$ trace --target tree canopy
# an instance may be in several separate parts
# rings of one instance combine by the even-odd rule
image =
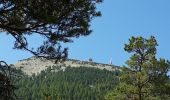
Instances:
[[[65,58],[67,55],[67,49],[61,49],[60,43],[63,42],[72,42],[72,38],[74,37],[85,36],[90,34],[92,30],[89,29],[91,20],[95,17],[99,16],[101,15],[99,11],[96,11],[96,4],[102,2],[102,0],[1,0],[0,5],[0,30],[15,38],[15,42],[14,47],[16,49],[20,49],[29,51],[35,55],[37,56],[41,56],[55,58]],[[42,44],[37,50],[33,50],[29,48],[28,47],[29,42],[26,37],[27,35],[31,35],[33,34],[37,34],[44,37],[44,40]]]
[[[157,59],[156,56],[156,46],[158,45],[156,39],[152,36],[148,39],[146,39],[142,37],[133,37],[129,39],[129,43],[125,45],[125,51],[126,51],[133,54],[130,58],[126,63],[128,66],[123,68],[122,73],[120,77],[120,84],[115,88],[113,92],[109,93],[106,97],[106,99],[111,100],[166,100],[170,99],[170,91],[169,93],[170,85],[169,78],[167,74],[168,71],[170,67],[170,63],[164,59],[163,58]]]
[[[65,71],[61,70],[63,69],[60,69],[61,66],[48,66],[48,68],[37,75],[29,76],[25,76],[21,74],[23,77],[22,79],[18,80],[15,81],[15,85],[21,87],[15,91],[19,98],[23,100],[103,100],[106,93],[116,86],[118,79],[119,71],[113,71],[103,70],[95,68],[91,68],[87,66],[79,67],[78,68],[62,66],[63,67],[66,67]],[[54,71],[54,70],[58,70],[59,71]]]

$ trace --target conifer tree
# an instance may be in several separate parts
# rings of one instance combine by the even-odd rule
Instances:
[[[90,28],[90,23],[92,19],[96,17],[101,15],[99,11],[96,11],[96,4],[97,4],[103,1],[101,0],[1,0],[0,5],[0,32],[5,33],[11,36],[15,39],[14,48],[17,49],[26,50],[37,56],[41,56],[49,58],[61,59],[67,57],[67,49],[62,50],[60,44],[62,42],[66,43],[67,42],[72,42],[72,38],[76,38],[80,36],[86,36],[90,34],[91,32]],[[29,41],[27,41],[27,37],[31,35],[38,36],[38,35],[44,37],[42,44],[37,50],[33,50],[29,45]]]
[[[133,37],[129,39],[129,43],[125,44],[125,48],[124,48],[128,53],[132,53],[132,55],[128,61],[126,62],[127,66],[128,67],[124,67],[122,71],[122,75],[120,77],[120,83],[115,90],[107,95],[106,98],[108,100],[166,100],[170,99],[170,92],[168,91],[170,88],[170,83],[168,83],[169,78],[167,75],[167,73],[170,67],[170,63],[164,59],[163,58],[157,59],[156,56],[156,46],[158,45],[156,39],[152,36],[148,39],[146,39],[142,37]]]

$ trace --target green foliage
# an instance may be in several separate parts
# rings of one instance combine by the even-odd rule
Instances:
[[[5,76],[6,75],[0,72],[0,100],[6,100],[4,99],[12,100],[13,96],[13,94],[12,94],[14,89],[13,88],[12,84],[11,86],[11,80],[10,82],[9,77]]]
[[[16,75],[15,77],[16,69],[12,68],[10,68],[10,66],[5,63],[7,62],[1,61],[0,62],[0,100],[15,100],[16,96],[15,95],[14,90],[16,90],[16,88],[13,83],[13,79],[17,80],[16,79]],[[16,72],[20,72],[19,70]]]
[[[15,82],[16,86],[20,87],[19,88],[16,92],[17,96],[25,100],[52,100],[103,100],[106,93],[116,86],[118,81],[117,74],[118,76],[120,72],[116,71],[114,72],[92,68],[83,67],[77,68],[73,68],[69,67],[64,70],[66,71],[55,71],[54,67],[54,65],[52,69],[48,68],[47,70],[41,72],[39,75],[30,77],[26,77],[20,80]]]
[[[90,23],[92,19],[101,15],[99,11],[96,10],[96,4],[97,4],[103,1],[101,0],[1,0],[0,5],[0,31],[4,33],[6,33],[12,36],[16,40],[14,44],[14,48],[19,49],[25,50],[29,51],[35,55],[43,56],[60,59],[68,55],[64,52],[66,52],[66,49],[62,50],[59,49],[61,49],[59,43],[62,42],[72,42],[72,38],[89,35],[91,32],[90,27]],[[28,48],[29,41],[27,41],[27,39],[28,35],[32,35],[33,34],[43,36],[44,38],[42,46],[40,46],[38,50],[33,50],[30,48]],[[57,49],[54,47],[58,46],[58,48]],[[65,56],[61,55],[65,54]]]
[[[142,37],[133,37],[129,40],[129,44],[125,44],[125,51],[126,51],[133,54],[130,58],[126,63],[129,67],[124,67],[122,71],[122,75],[120,77],[120,84],[111,92],[106,95],[105,99],[110,100],[118,100],[116,99],[123,100],[169,100],[170,98],[170,91],[169,93],[170,85],[169,78],[167,75],[167,73],[170,67],[170,63],[164,59],[160,58],[159,60],[155,58],[156,53],[156,49],[157,43],[154,37],[152,35],[149,39],[145,39]]]

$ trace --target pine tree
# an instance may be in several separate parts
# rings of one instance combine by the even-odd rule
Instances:
[[[160,60],[156,59],[156,46],[158,45],[156,39],[152,36],[148,39],[146,39],[142,37],[133,37],[129,39],[129,44],[125,44],[125,48],[123,49],[129,53],[134,53],[126,63],[128,66],[123,68],[121,77],[120,78],[120,83],[114,91],[110,93],[106,96],[106,99],[111,100],[118,100],[116,99],[123,100],[166,100],[170,99],[170,92],[168,92],[169,87],[170,83],[168,83],[169,78],[167,75],[167,73],[170,67],[170,63],[164,59],[160,58]]]
[[[12,36],[15,40],[14,47],[15,49],[19,49],[26,50],[33,54],[37,56],[42,56],[59,59],[64,58],[67,56],[67,49],[62,50],[60,45],[58,44],[61,42],[72,42],[71,38],[76,37],[89,35],[91,32],[90,28],[90,23],[92,19],[96,17],[101,15],[99,11],[96,10],[96,4],[97,4],[103,1],[101,0],[59,0],[61,1],[55,0],[1,0],[0,5],[0,30],[2,34],[7,33],[7,34]],[[27,41],[27,36],[32,35],[34,34],[39,35],[44,37],[45,38],[42,44],[38,49],[39,50],[34,50],[30,48],[28,48],[29,41]],[[58,48],[55,47],[58,46]]]

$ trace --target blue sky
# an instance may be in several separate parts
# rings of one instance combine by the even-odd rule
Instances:
[[[124,65],[124,62],[129,58],[130,54],[126,53],[123,48],[124,48],[124,44],[128,42],[128,39],[132,36],[142,36],[147,38],[151,36],[151,35],[155,36],[157,40],[159,45],[157,48],[157,58],[161,57],[170,60],[169,51],[170,53],[170,45],[169,47],[170,39],[170,0],[104,0],[103,4],[98,5],[98,10],[102,11],[102,17],[97,18],[92,21],[91,25],[91,29],[93,29],[93,33],[91,35],[77,39],[75,39],[74,43],[64,44],[64,46],[69,48],[69,58],[77,59],[82,60],[87,60],[91,58],[96,62],[104,63],[108,63],[111,57],[114,65]],[[32,56],[29,52],[17,50],[12,49],[14,41],[11,37],[4,34],[0,34],[0,59],[8,62],[9,63],[14,63],[22,59]],[[29,44],[34,46],[39,44],[42,40],[37,37],[31,37],[29,40],[33,41]]]

